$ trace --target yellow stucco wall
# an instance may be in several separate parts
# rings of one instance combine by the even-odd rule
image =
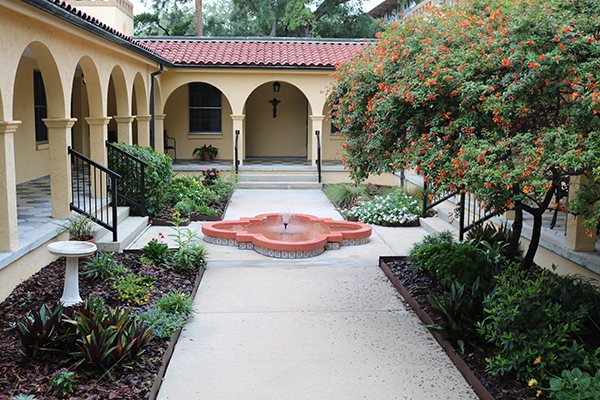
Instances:
[[[192,156],[194,149],[205,145],[211,145],[220,149],[216,159],[233,159],[232,129],[231,111],[231,107],[226,97],[222,95],[222,134],[218,135],[214,134],[189,134],[188,86],[184,84],[173,92],[169,97],[165,106],[164,112],[167,116],[164,122],[164,128],[167,132],[168,136],[176,140],[177,156],[180,159],[199,159],[200,155]]]
[[[70,3],[79,9],[97,18],[104,23],[122,33],[129,36],[133,35],[134,28],[133,7],[129,1],[123,0],[97,0],[93,1],[85,0],[75,0]]]
[[[271,83],[263,84],[253,92],[248,99],[246,109],[246,157],[307,157],[308,104],[305,96],[296,87],[282,82],[280,91],[276,94]],[[281,102],[277,106],[277,113],[275,119],[273,115],[273,105],[269,102],[275,99]]]
[[[4,268],[0,270],[0,302],[7,298],[14,288],[19,284],[34,274],[53,261],[58,258],[49,253],[46,248],[49,243],[61,240],[68,240],[68,233],[63,233],[42,245],[36,249],[30,252]]]

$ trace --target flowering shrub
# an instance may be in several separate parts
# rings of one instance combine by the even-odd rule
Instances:
[[[152,284],[144,281],[147,277],[130,273],[119,278],[114,285],[114,288],[118,291],[120,299],[123,301],[131,303],[140,304],[149,301],[150,292],[153,288]]]
[[[203,172],[204,181],[203,181],[205,185],[210,186],[214,184],[219,178],[220,174],[221,171],[215,168],[206,168]]]
[[[345,211],[346,216],[354,217],[358,217],[359,221],[372,224],[381,224],[382,222],[402,224],[417,221],[420,210],[420,205],[418,201],[411,197],[405,194],[401,190],[397,190],[385,196],[376,196],[370,201],[358,199],[357,204],[350,209]]]
[[[177,329],[184,326],[189,318],[185,313],[175,314],[162,311],[158,307],[154,307],[142,312],[140,311],[136,313],[137,318],[143,322],[145,326],[149,327],[153,333],[155,337],[169,339]]]

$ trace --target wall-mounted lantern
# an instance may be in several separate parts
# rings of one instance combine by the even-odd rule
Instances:
[[[274,92],[279,92],[281,87],[281,84],[277,81],[273,83],[273,88]]]

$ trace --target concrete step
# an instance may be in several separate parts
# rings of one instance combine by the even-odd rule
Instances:
[[[297,182],[291,181],[287,182],[283,181],[282,182],[270,181],[252,181],[248,182],[239,182],[238,187],[242,189],[322,189],[323,185],[322,183],[314,182]]]
[[[130,246],[148,226],[148,217],[129,216],[129,207],[119,207],[119,209],[126,208],[126,212],[119,213],[117,229],[117,241],[113,242],[113,233],[102,227],[103,232],[97,233],[96,236],[96,243],[98,250],[110,252],[121,252]]]
[[[430,233],[434,233],[443,231],[447,230],[451,232],[458,242],[459,236],[459,230],[441,218],[437,216],[436,217],[426,218],[420,218],[421,228]]]
[[[241,182],[311,182],[313,183],[318,182],[318,177],[316,173],[284,173],[280,172],[272,173],[258,173],[240,172],[238,181]]]

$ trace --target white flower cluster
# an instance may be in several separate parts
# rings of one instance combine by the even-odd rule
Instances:
[[[358,217],[360,222],[375,224],[381,224],[382,222],[403,224],[416,221],[420,212],[420,203],[415,199],[405,194],[399,188],[385,197],[381,196],[375,196],[372,201],[360,199],[356,202],[357,204],[350,209],[344,211],[344,214],[349,217]]]

